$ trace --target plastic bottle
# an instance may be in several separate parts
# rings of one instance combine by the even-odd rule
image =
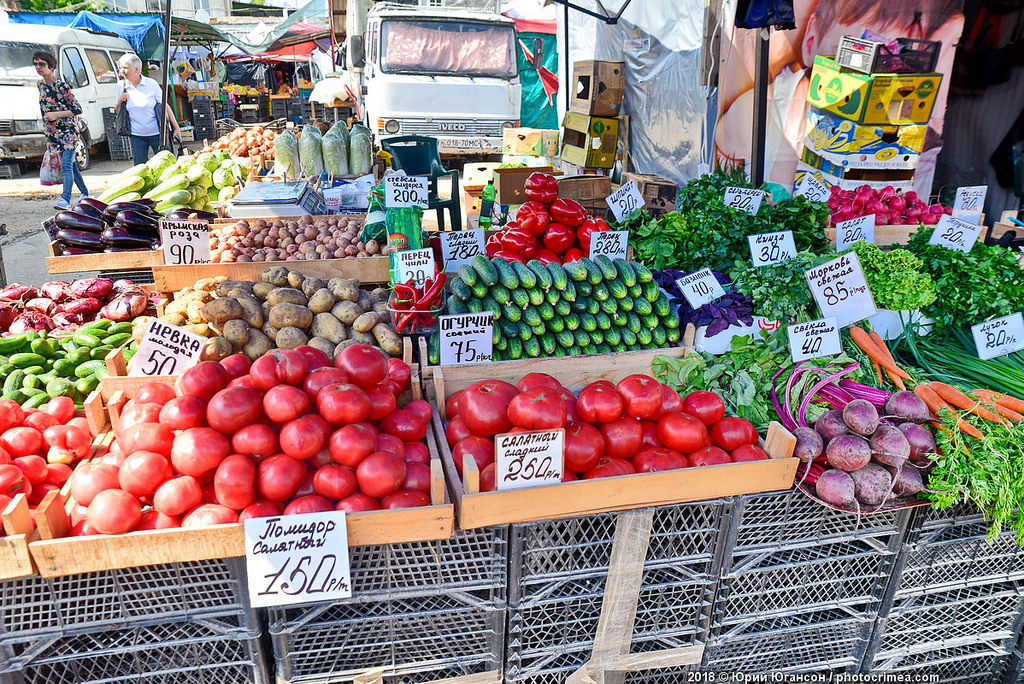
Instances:
[[[486,230],[491,228],[493,208],[496,197],[496,189],[492,178],[481,192],[481,199],[482,197],[479,219],[479,227]]]

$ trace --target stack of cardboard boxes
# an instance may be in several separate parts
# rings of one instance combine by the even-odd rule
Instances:
[[[561,157],[564,171],[568,174],[596,173],[605,174],[614,165],[621,122],[619,117],[622,105],[624,82],[624,63],[591,60],[574,63],[571,101],[562,123],[562,138]]]

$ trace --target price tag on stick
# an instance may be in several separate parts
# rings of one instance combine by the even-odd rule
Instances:
[[[472,257],[478,254],[483,254],[485,249],[483,229],[440,232],[443,263],[445,272],[454,272],[460,265],[469,263]]]
[[[981,323],[971,326],[979,358],[985,360],[1019,351],[1024,349],[1024,316],[1020,312]]]
[[[179,375],[199,362],[203,349],[207,342],[206,338],[176,326],[168,324],[154,318],[149,322],[139,347],[131,362],[130,376],[152,376]]]
[[[969,252],[979,237],[982,226],[977,224],[973,224],[958,218],[947,215],[942,215],[929,240],[929,244],[939,245],[963,252]]]
[[[644,200],[634,181],[628,181],[622,185],[614,192],[605,199],[617,221],[622,221],[628,214],[637,209],[642,209],[645,205]]]
[[[253,607],[265,607],[329,601],[347,598],[352,596],[346,519],[344,510],[327,512],[249,519],[244,522],[246,570],[250,602]]]
[[[750,247],[752,263],[757,267],[765,266],[794,258],[796,254],[795,241],[791,230],[747,236],[748,242]]]
[[[805,274],[815,300],[824,318],[833,317],[840,329],[876,314],[877,309],[867,284],[856,252],[850,252],[809,270]]]
[[[803,195],[809,200],[815,202],[826,202],[829,198],[831,193],[829,187],[823,183],[813,175],[808,173],[803,176],[794,193],[796,195]]]
[[[434,276],[435,270],[434,251],[428,247],[423,249],[407,250],[396,253],[398,278],[398,282],[405,283],[411,279],[417,286],[422,285],[426,279]]]
[[[693,309],[697,309],[725,295],[725,291],[710,269],[706,268],[680,278],[675,283]]]
[[[385,178],[385,206],[390,208],[418,206],[424,208],[428,207],[428,179],[423,176],[413,176],[393,175]]]
[[[792,359],[794,363],[813,358],[836,355],[842,352],[839,328],[834,317],[821,319],[787,326],[787,332]]]
[[[749,214],[753,215],[757,213],[765,197],[765,192],[761,190],[751,188],[735,187],[727,187],[725,191],[723,201],[725,205],[731,207],[745,211]]]
[[[496,466],[496,490],[505,490],[561,482],[564,468],[563,457],[564,429],[552,431],[541,431],[496,435],[495,440]]]
[[[158,224],[165,265],[185,265],[210,263],[209,223],[205,221],[161,219]]]
[[[493,356],[493,312],[485,312],[439,316],[439,360],[441,365],[461,365],[492,362]]]
[[[858,241],[865,241],[869,243],[874,243],[874,234],[876,223],[876,215],[872,214],[836,223],[836,251],[844,251]]]
[[[627,258],[628,238],[628,231],[602,231],[592,233],[591,237],[589,258],[592,259],[602,254],[613,260]]]
[[[953,208],[953,216],[977,222],[982,212],[987,192],[987,186],[969,186],[959,187],[956,192]]]

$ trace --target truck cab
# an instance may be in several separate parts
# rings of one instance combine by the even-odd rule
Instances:
[[[365,30],[355,47],[355,67],[362,67],[361,89],[364,118],[378,145],[381,138],[404,135],[420,135],[438,138],[440,153],[447,155],[501,154],[503,128],[519,126],[520,92],[514,21],[497,14],[460,9],[383,4],[369,9]]]

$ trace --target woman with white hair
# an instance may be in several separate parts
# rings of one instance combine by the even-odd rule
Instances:
[[[117,102],[117,107],[127,106],[131,127],[130,142],[134,165],[147,162],[150,148],[155,153],[160,147],[159,109],[162,103],[162,94],[160,86],[154,79],[142,76],[142,61],[135,53],[126,53],[118,61],[119,70],[124,80],[123,92]],[[169,106],[162,105],[177,137],[181,135],[180,129]]]

